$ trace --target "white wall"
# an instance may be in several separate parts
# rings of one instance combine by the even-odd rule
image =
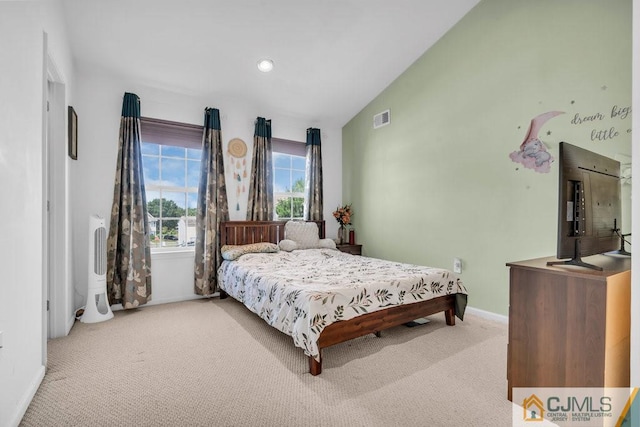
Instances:
[[[46,348],[42,329],[46,324],[43,318],[43,236],[43,121],[45,88],[45,31],[47,36],[49,51],[66,75],[71,75],[71,63],[57,1],[44,2],[0,2],[0,92],[2,96],[0,103],[0,197],[3,205],[2,230],[0,234],[0,267],[3,279],[0,285],[0,328],[3,346],[0,350],[0,426],[12,426],[18,424],[44,374],[43,362]]]
[[[74,72],[70,48],[60,1],[44,2],[43,13],[47,35],[46,76],[53,89],[49,95],[48,125],[49,129],[49,200],[50,204],[49,217],[49,287],[48,298],[52,302],[48,318],[50,338],[65,336],[73,325],[75,318],[71,261],[72,252],[70,234],[70,218],[69,165],[73,160],[68,156],[67,121],[67,108],[73,101]]]
[[[71,178],[73,233],[73,257],[77,308],[85,304],[86,286],[87,253],[85,249],[88,236],[87,226],[89,215],[94,213],[105,217],[107,225],[112,203],[119,128],[123,94],[129,92],[137,93],[141,100],[141,112],[142,116],[203,125],[205,107],[214,107],[220,110],[224,151],[232,138],[242,138],[250,148],[246,159],[250,164],[255,118],[261,116],[272,120],[272,132],[274,137],[305,141],[307,127],[316,127],[322,130],[324,182],[324,202],[328,236],[336,235],[338,226],[330,214],[341,201],[341,129],[311,120],[283,116],[267,109],[245,104],[239,99],[231,99],[213,95],[185,93],[169,88],[154,88],[143,82],[126,80],[99,70],[78,66],[78,94],[75,106],[78,116],[78,160],[71,163]],[[152,280],[153,304],[194,298],[193,287],[193,253],[152,255]],[[230,165],[226,165],[230,219],[245,220],[247,193],[240,199],[240,211],[235,211],[235,187],[231,184]]]

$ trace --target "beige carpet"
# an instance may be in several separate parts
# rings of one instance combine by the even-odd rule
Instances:
[[[432,323],[411,328],[402,326],[383,332],[381,339],[371,335],[325,349],[323,353],[323,373],[315,378],[307,373],[308,361],[302,350],[294,347],[291,338],[272,328],[233,299],[220,300],[216,298],[146,307],[134,311],[116,312],[113,320],[95,324],[76,323],[69,336],[49,341],[47,373],[20,426],[411,426],[511,426],[511,404],[506,398],[506,362],[507,326],[469,315],[453,327],[446,327],[443,314],[432,316]]]

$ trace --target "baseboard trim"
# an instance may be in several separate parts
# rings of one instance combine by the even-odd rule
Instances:
[[[210,298],[219,296],[219,292],[215,292],[214,294],[207,296],[193,295],[177,297],[160,299],[153,299],[142,307],[146,306],[150,306],[163,304],[170,303],[186,301],[200,299]],[[112,311],[118,311],[123,310],[122,304],[114,304],[110,306]]]
[[[9,426],[12,427],[18,427],[37,391],[44,377],[45,373],[45,366],[40,366],[36,373],[35,377],[30,384],[25,394],[18,404],[12,420],[10,421]]]
[[[508,324],[508,316],[498,314],[487,311],[480,309],[468,306],[466,309],[466,313],[467,313],[490,320],[505,324]]]
[[[67,320],[67,322],[65,332],[65,336],[67,336],[70,332],[75,323],[75,317],[72,312],[72,314]]]

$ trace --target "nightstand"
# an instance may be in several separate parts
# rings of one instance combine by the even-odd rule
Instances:
[[[339,250],[343,252],[350,253],[354,255],[362,255],[362,245],[360,244],[356,244],[352,245],[348,244],[337,244],[336,247]]]

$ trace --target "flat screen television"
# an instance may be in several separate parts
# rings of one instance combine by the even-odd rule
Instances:
[[[601,270],[598,266],[584,262],[582,257],[614,251],[620,248],[622,236],[618,227],[621,226],[620,162],[565,142],[561,142],[559,149],[559,193],[557,247],[557,259],[569,259],[565,261],[551,261],[548,265],[562,264],[573,265]]]

